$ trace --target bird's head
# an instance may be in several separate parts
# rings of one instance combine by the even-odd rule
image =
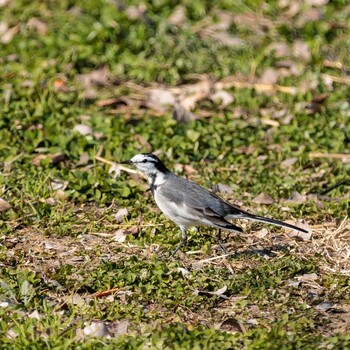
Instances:
[[[148,177],[152,177],[155,176],[160,173],[163,174],[167,173],[169,171],[158,157],[152,154],[146,153],[141,153],[143,154],[138,154],[129,160],[123,162],[121,163],[127,164],[131,164],[133,165],[142,172]]]

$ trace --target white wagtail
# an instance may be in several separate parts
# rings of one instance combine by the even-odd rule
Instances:
[[[288,228],[306,233],[307,231],[303,229],[287,223],[249,213],[225,201],[213,193],[195,183],[174,174],[169,170],[166,167],[159,158],[152,154],[137,154],[129,160],[122,162],[125,164],[131,164],[137,167],[148,179],[153,196],[158,206],[164,214],[179,226],[182,232],[182,238],[181,242],[171,254],[170,258],[187,242],[187,229],[193,226],[209,226],[218,228],[217,242],[222,250],[226,252],[221,240],[221,229],[240,233],[244,232],[241,228],[234,225],[226,219],[246,219],[275,225]]]

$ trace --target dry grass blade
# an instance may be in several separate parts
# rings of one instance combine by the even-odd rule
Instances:
[[[310,158],[324,158],[337,159],[342,160],[342,161],[347,163],[350,162],[350,154],[343,153],[345,154],[337,153],[325,153],[315,152],[311,152],[309,155]]]
[[[138,171],[124,166],[118,163],[116,163],[112,161],[106,159],[99,156],[96,156],[95,159],[103,163],[108,164],[112,166],[114,166],[118,168],[123,171],[133,174],[137,174],[143,177],[145,177],[142,173]]]
[[[313,255],[317,252],[322,255],[324,259],[319,262],[322,269],[328,272],[339,273],[350,276],[350,220],[346,216],[337,228],[335,221],[329,226],[316,229],[313,230],[314,233],[312,243],[304,246],[303,249],[303,253]]]

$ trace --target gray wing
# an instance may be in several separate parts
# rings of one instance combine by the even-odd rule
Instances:
[[[162,191],[163,195],[179,204],[182,202],[192,208],[202,209],[206,208],[212,211],[218,215],[224,217],[228,215],[235,215],[239,216],[247,213],[239,208],[225,201],[210,191],[195,183],[174,175],[170,179],[172,185],[162,187]]]
[[[180,177],[173,175],[166,186],[161,186],[159,190],[163,196],[179,205],[183,204],[195,211],[200,213],[214,224],[220,227],[237,231],[242,232],[242,229],[232,224],[224,219],[225,216],[238,214],[236,215],[238,216],[244,212],[228,203],[224,201],[219,197],[197,184]]]

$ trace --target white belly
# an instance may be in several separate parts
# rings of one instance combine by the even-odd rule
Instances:
[[[178,205],[175,203],[170,201],[166,198],[160,195],[156,191],[154,197],[157,204],[160,209],[165,215],[179,226],[186,228],[193,226],[197,226],[205,224],[201,222],[199,217],[190,213],[188,208],[184,205]]]

